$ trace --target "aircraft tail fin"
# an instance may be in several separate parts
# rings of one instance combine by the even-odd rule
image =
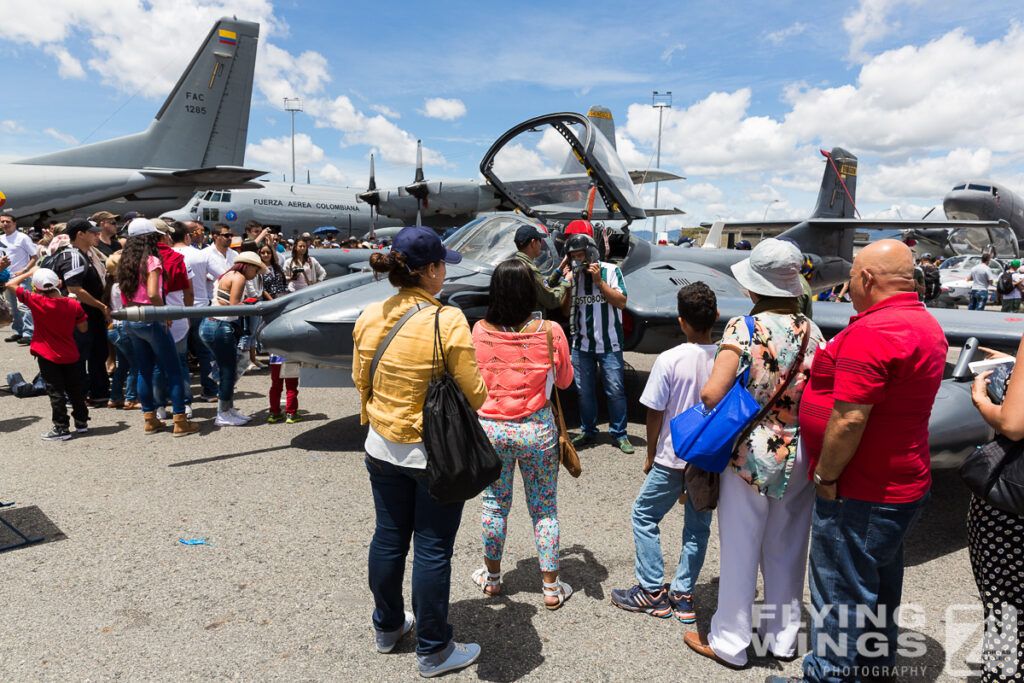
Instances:
[[[839,147],[834,147],[831,152],[821,152],[826,159],[825,167],[816,205],[810,218],[854,218],[856,213],[855,199],[858,162],[856,156]]]
[[[65,150],[18,162],[28,164],[128,168],[160,168],[183,169],[243,165],[260,24],[225,17],[216,22],[146,131],[132,135]]]
[[[592,125],[602,133],[608,140],[614,149],[616,148],[615,125],[611,111],[606,107],[599,105],[594,105],[587,111],[587,117]],[[562,175],[578,173],[582,172],[582,168],[575,156],[569,154],[564,163],[561,171]]]

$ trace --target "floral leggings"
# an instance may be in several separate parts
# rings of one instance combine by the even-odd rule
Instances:
[[[483,491],[482,532],[485,557],[490,560],[501,560],[506,534],[507,517],[511,506],[514,467],[517,461],[523,480],[529,512],[532,518],[541,572],[556,572],[559,567],[559,526],[557,516],[556,489],[559,462],[557,442],[558,433],[550,407],[545,407],[525,417],[512,420],[479,419],[503,464],[500,477]]]

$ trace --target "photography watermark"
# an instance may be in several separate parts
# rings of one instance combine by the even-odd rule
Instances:
[[[759,657],[813,653],[819,664],[842,677],[893,677],[906,680],[925,677],[930,667],[924,662],[913,662],[926,656],[931,648],[940,645],[944,651],[944,673],[958,677],[978,676],[983,669],[1008,677],[1015,675],[1021,665],[1018,659],[1018,610],[1009,604],[1000,605],[986,620],[981,604],[953,605],[946,608],[940,629],[928,629],[928,611],[919,605],[907,603],[888,614],[885,606],[872,608],[865,605],[825,605],[818,609],[806,605],[809,625],[801,608],[791,605],[756,605],[751,622],[761,626],[752,639],[753,652]],[[942,643],[934,643],[923,631],[932,631]]]

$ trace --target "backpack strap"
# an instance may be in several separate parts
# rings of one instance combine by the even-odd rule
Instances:
[[[424,308],[428,307],[428,304],[420,302],[410,307],[389,331],[376,350],[370,365],[369,376],[369,395],[367,401],[371,395],[372,397],[375,372],[381,357],[402,326],[418,312]]]

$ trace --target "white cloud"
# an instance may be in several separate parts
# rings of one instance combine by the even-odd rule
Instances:
[[[332,164],[328,163],[321,168],[318,174],[318,179],[324,183],[342,186],[350,186],[354,185],[351,179],[342,172],[342,171]]]
[[[535,149],[530,149],[519,143],[511,143],[501,149],[495,159],[494,164],[494,170],[498,177],[508,180],[541,177],[551,177],[559,174],[561,166],[556,167],[547,165],[543,156]]]
[[[466,108],[463,102],[458,99],[432,98],[427,98],[424,103],[424,108],[419,112],[427,117],[444,120],[454,120],[463,116],[466,114]]]
[[[245,156],[247,164],[268,171],[271,177],[276,178],[284,174],[290,177],[292,163],[290,135],[277,138],[265,138],[256,144],[248,143]],[[296,177],[304,176],[307,169],[324,159],[324,150],[313,143],[311,137],[305,134],[299,133],[295,135],[295,159]]]
[[[390,119],[398,119],[402,117],[397,111],[385,105],[375,104],[370,107],[372,110]]]
[[[73,57],[66,48],[52,44],[45,47],[44,51],[54,57],[58,63],[58,74],[63,78],[81,79],[85,77],[86,73],[79,60]]]
[[[59,131],[51,127],[43,130],[43,133],[56,139],[70,146],[76,145],[80,142],[77,138],[69,134],[62,133]]]
[[[667,48],[661,55],[661,61],[665,62],[667,65],[671,65],[675,53],[684,51],[686,47],[684,43],[678,42]]]
[[[864,61],[867,57],[864,49],[868,44],[878,41],[899,27],[899,23],[891,20],[891,14],[899,5],[908,3],[919,4],[922,0],[861,0],[860,4],[843,18],[843,26],[850,38],[849,57],[856,61]]]
[[[25,128],[15,121],[11,120],[0,121],[0,132],[11,134],[25,132]]]
[[[766,34],[766,39],[770,42],[777,46],[782,45],[790,39],[802,34],[807,30],[808,25],[798,21],[788,27]]]
[[[909,159],[901,163],[869,166],[864,169],[858,182],[858,199],[866,201],[889,201],[906,197],[941,197],[959,180],[966,178],[988,177],[991,172],[993,160],[992,152],[985,148],[973,150],[958,148],[943,156]]]

